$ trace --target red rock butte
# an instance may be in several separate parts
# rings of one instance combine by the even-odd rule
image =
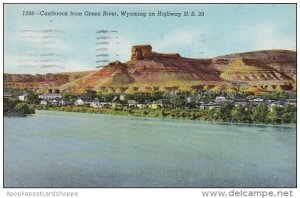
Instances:
[[[131,50],[131,60],[143,60],[160,59],[179,59],[180,57],[181,56],[177,53],[174,53],[170,54],[153,52],[152,50],[152,46],[150,45],[135,45],[137,46],[133,46]]]

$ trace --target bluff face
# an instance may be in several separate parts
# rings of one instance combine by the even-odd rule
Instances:
[[[27,89],[32,89],[37,90],[41,92],[48,90],[48,88],[56,88],[64,84],[75,80],[76,79],[81,78],[94,71],[88,71],[86,72],[69,72],[53,74],[50,73],[46,74],[38,74],[34,75],[26,74],[12,74],[4,73],[3,77],[4,81],[4,88],[8,88]]]
[[[88,73],[75,79],[56,84],[61,91],[82,92],[88,89],[99,91],[106,93],[111,92],[126,92],[130,93],[137,92],[150,92],[160,90],[164,91],[177,90],[187,90],[208,89],[218,91],[246,90],[250,88],[256,88],[265,91],[291,90],[296,88],[296,52],[284,50],[269,50],[243,53],[221,56],[210,59],[195,59],[182,57],[176,53],[169,54],[154,52],[150,45],[138,45],[131,48],[131,57],[129,61],[122,63],[118,61],[110,63],[97,71]]]

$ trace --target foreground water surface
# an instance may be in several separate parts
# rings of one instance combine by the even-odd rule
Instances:
[[[4,187],[11,187],[296,187],[296,127],[256,126],[218,123],[199,121],[187,121],[115,116],[96,114],[42,111],[37,111],[36,115],[24,117],[4,117]]]

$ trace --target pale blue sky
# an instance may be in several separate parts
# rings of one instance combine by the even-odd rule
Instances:
[[[5,42],[4,48],[5,62],[4,68],[6,73],[41,73],[88,70],[94,70],[96,66],[96,44],[96,31],[104,29],[109,30],[117,30],[118,39],[114,39],[109,42],[120,43],[108,46],[110,55],[109,60],[113,61],[117,58],[121,61],[127,61],[130,56],[130,49],[132,45],[141,44],[151,44],[154,51],[170,53],[176,52],[185,57],[198,58],[210,58],[220,55],[249,51],[269,49],[286,49],[296,51],[296,4],[207,4],[187,5],[183,4],[175,5],[109,5],[97,4],[83,5],[67,4],[47,5],[43,4],[37,5],[19,5],[5,4],[4,26]],[[94,12],[113,11],[155,12],[160,11],[176,12],[193,11],[205,11],[205,17],[144,17],[122,17],[84,16],[50,17],[37,15],[33,16],[22,16],[22,12],[26,10],[32,10],[36,12],[45,11],[72,11],[81,12],[90,11]],[[49,29],[61,30],[65,33],[53,32],[49,34],[44,34],[40,32]],[[49,60],[39,56],[49,53],[57,54]],[[27,32],[23,30],[33,30],[36,32]],[[48,36],[48,40],[40,38]]]

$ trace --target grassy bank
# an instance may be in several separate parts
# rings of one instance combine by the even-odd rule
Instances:
[[[50,107],[44,106],[38,106],[37,109],[42,110],[60,111],[69,112],[91,113],[108,114],[112,115],[129,116],[141,117],[160,118],[176,119],[187,120],[193,120],[214,121],[226,123],[252,124],[264,124],[286,126],[295,126],[297,123],[286,123],[282,124],[266,122],[254,122],[250,120],[245,121],[241,122],[241,121],[228,120],[224,120],[218,117],[215,110],[201,109],[143,109],[129,109],[125,108],[121,109],[103,108],[95,108],[87,106],[60,106],[62,107],[54,106]]]

